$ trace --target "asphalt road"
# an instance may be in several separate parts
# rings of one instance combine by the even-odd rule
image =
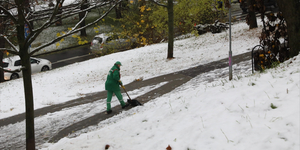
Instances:
[[[76,48],[71,48],[64,50],[54,52],[42,55],[35,56],[37,57],[46,59],[52,62],[52,69],[58,68],[61,67],[77,62],[81,62],[96,57],[96,55],[91,52],[89,46],[90,45],[82,45],[84,46],[74,47]]]

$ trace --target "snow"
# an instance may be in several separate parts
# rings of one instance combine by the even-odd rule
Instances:
[[[261,72],[252,73],[250,60],[233,65],[233,80],[228,80],[228,68],[219,69],[199,75],[173,91],[150,101],[142,107],[137,107],[121,113],[94,126],[78,132],[62,139],[56,143],[47,143],[37,146],[41,150],[74,149],[86,149],[93,150],[104,149],[105,145],[110,145],[109,150],[136,150],[165,149],[169,146],[173,149],[195,149],[230,150],[235,149],[294,150],[299,149],[299,125],[300,57],[299,55],[274,68]],[[174,46],[174,59],[167,61],[167,43],[156,44],[108,55],[45,72],[32,75],[33,82],[34,104],[36,109],[69,101],[86,95],[95,92],[103,91],[107,73],[116,61],[120,61],[123,65],[121,69],[122,81],[125,85],[137,79],[147,79],[218,60],[228,57],[229,45],[228,31],[218,34],[206,34],[175,41]],[[106,110],[105,99],[74,107],[45,115],[35,119],[37,134],[52,134],[72,123]],[[0,119],[1,119],[25,112],[25,105],[22,78],[0,84]],[[250,52],[253,47],[259,43],[259,37],[261,29],[261,23],[258,29],[249,30],[245,22],[232,25],[232,49],[233,55]],[[24,121],[0,128],[0,141],[5,139],[4,133],[11,132],[12,128],[21,130],[10,136],[19,136],[24,139]],[[159,84],[128,92],[132,99],[166,83]],[[112,106],[120,105],[114,95]],[[48,130],[46,133],[39,133],[38,129]],[[277,106],[272,110],[271,105]],[[123,97],[127,97],[124,93]]]

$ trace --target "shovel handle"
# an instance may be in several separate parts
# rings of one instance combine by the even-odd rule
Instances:
[[[131,99],[126,90],[124,86],[120,86],[123,88],[129,99],[130,101]]]

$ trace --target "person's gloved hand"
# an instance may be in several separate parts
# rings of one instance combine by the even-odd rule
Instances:
[[[125,88],[123,85],[123,84],[121,80],[118,81],[120,85],[124,90]]]
[[[123,84],[121,80],[118,81],[120,85],[124,90],[125,88],[123,85]]]
[[[121,80],[118,81],[121,86],[123,86],[123,84]]]

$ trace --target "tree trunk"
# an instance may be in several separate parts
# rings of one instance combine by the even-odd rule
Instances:
[[[22,5],[22,1],[16,1],[18,14],[18,20],[17,33],[17,39],[19,47],[19,55],[21,59],[23,69],[22,69],[24,89],[25,100],[26,120],[26,150],[35,150],[35,139],[34,120],[34,105],[32,88],[31,69],[30,56],[28,50],[29,46],[28,43],[25,43],[25,18],[23,14],[24,7]]]
[[[62,21],[61,16],[59,16],[57,17],[58,21],[56,22],[56,26],[61,26],[62,25]],[[62,5],[57,6],[59,7],[57,14],[58,15],[62,14]],[[58,2],[58,0],[55,1]]]
[[[0,34],[4,34],[5,27],[4,26],[3,20],[4,19],[0,18]],[[5,39],[0,37],[0,48],[5,48]],[[3,58],[4,52],[2,51],[0,51],[0,66],[3,67]],[[4,82],[4,74],[3,70],[0,69],[0,83],[3,82]]]
[[[0,17],[0,34],[3,34],[4,36],[5,32],[5,27],[6,29],[5,20],[7,20],[3,17]],[[4,38],[0,38],[0,48],[5,48],[5,44],[6,42]],[[3,67],[3,58],[4,52],[2,51],[0,51],[0,66]],[[3,70],[0,69],[0,83],[3,82],[4,82],[4,74]],[[1,5],[5,7],[3,8],[7,8],[8,6],[6,2],[0,2]],[[1,10],[0,13],[1,14],[2,14]]]
[[[248,18],[247,20],[249,25],[249,29],[257,28],[258,27],[257,25],[257,21],[254,8],[253,7],[253,6],[255,2],[254,0],[247,0],[248,8],[248,14],[247,18]]]
[[[87,0],[84,0],[83,4],[81,6],[81,10],[87,9],[88,7],[88,5]],[[80,31],[80,36],[82,36],[86,37],[87,36],[86,29],[85,28]],[[79,13],[79,20],[80,20],[84,17],[86,12],[83,12]],[[86,24],[84,19],[80,24],[80,27],[84,27]]]
[[[23,24],[23,29],[18,29],[18,37],[19,41],[20,56],[22,64],[22,67],[24,67],[24,69],[22,69],[23,78],[24,90],[25,100],[26,120],[26,150],[35,150],[35,139],[34,120],[34,106],[33,95],[32,84],[31,71],[31,67],[30,56],[28,52],[29,46],[25,44],[20,44],[21,43],[25,41],[25,38],[22,39],[20,36],[24,36],[21,31],[23,30],[24,33],[24,24]],[[22,28],[22,27],[18,27],[18,28]]]
[[[116,15],[116,19],[118,19],[122,18],[122,13],[121,15],[122,9],[122,3],[119,3],[115,8]]]
[[[24,86],[25,100],[26,118],[26,149],[29,150],[35,150],[35,139],[34,120],[34,108],[33,93],[32,86],[31,69],[30,56],[27,54],[23,54],[25,55],[21,56],[22,66],[24,66],[26,68],[22,70]],[[26,51],[27,51],[26,48],[22,48]]]
[[[0,83],[4,82],[4,71],[0,69]],[[0,66],[4,67],[3,66],[3,53],[4,52],[0,51]],[[4,45],[3,39],[2,41],[1,39],[3,38],[0,38],[0,49],[2,45]]]
[[[174,20],[173,7],[173,0],[168,0],[168,7],[167,5],[168,13],[168,28],[169,32],[168,39],[168,51],[167,58],[169,59],[173,58],[173,54],[174,40],[174,23],[173,25]]]
[[[285,19],[287,23],[288,33],[288,39],[290,50],[290,56],[292,57],[298,55],[300,50],[300,44],[299,40],[300,34],[300,1],[298,0],[276,0],[277,4]]]

